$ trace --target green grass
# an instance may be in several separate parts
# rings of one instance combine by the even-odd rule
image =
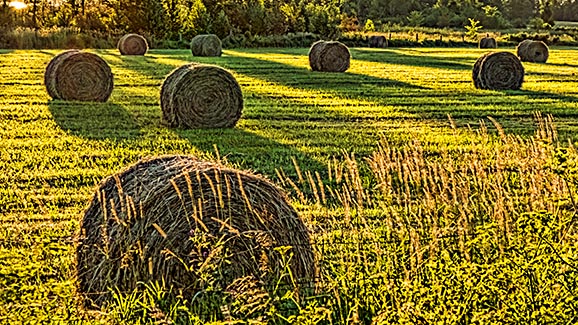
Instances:
[[[353,58],[350,70],[345,74],[315,73],[308,70],[307,49],[226,50],[222,58],[194,58],[198,62],[217,64],[231,70],[242,86],[245,102],[243,116],[236,128],[225,130],[174,130],[165,128],[160,122],[159,89],[165,75],[175,68],[193,59],[188,51],[152,51],[145,57],[120,57],[115,50],[96,51],[111,65],[115,78],[115,89],[108,103],[69,103],[50,100],[43,86],[44,67],[57,51],[0,51],[0,254],[0,322],[84,319],[98,319],[79,310],[74,289],[74,237],[83,210],[100,180],[144,156],[169,153],[190,153],[208,157],[215,155],[215,149],[233,165],[258,172],[277,180],[275,169],[282,168],[290,177],[294,176],[293,157],[303,170],[317,171],[327,179],[327,162],[346,151],[364,158],[376,150],[378,141],[383,138],[396,147],[415,139],[426,141],[428,153],[464,148],[469,138],[456,138],[446,116],[451,115],[459,127],[479,126],[479,120],[491,116],[497,119],[508,132],[528,137],[533,132],[532,113],[538,111],[554,115],[561,138],[575,141],[578,127],[578,49],[553,48],[547,64],[525,63],[526,81],[520,91],[483,91],[474,89],[471,80],[471,66],[484,51],[475,49],[352,49]],[[314,208],[301,206],[305,214],[314,214]]]

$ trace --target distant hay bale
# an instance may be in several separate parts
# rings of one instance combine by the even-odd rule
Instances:
[[[148,50],[148,45],[147,41],[143,36],[136,34],[126,34],[119,40],[118,45],[118,49],[121,55],[145,55]]]
[[[111,94],[114,86],[113,77],[111,70],[108,64],[96,54],[74,50],[69,50],[56,55],[49,63],[46,68],[44,78],[45,85],[48,93],[53,99],[103,102],[107,101]]]
[[[192,63],[180,67],[171,72],[162,84],[160,97],[163,119],[170,127],[191,128],[222,128],[235,126],[241,115],[243,107],[243,100],[241,88],[235,78],[229,71],[217,66]]]
[[[249,276],[262,283],[271,285],[284,272],[280,254],[276,247],[291,246],[293,257],[289,266],[295,279],[303,283],[313,280],[317,272],[309,234],[305,225],[288,201],[286,194],[265,178],[188,156],[171,155],[144,159],[101,182],[84,214],[77,246],[77,268],[78,290],[86,299],[85,303],[100,306],[110,298],[109,291],[113,287],[123,292],[131,292],[142,283],[151,281],[170,285],[174,291],[191,297],[211,284],[213,290],[225,287],[237,279]],[[198,274],[209,274],[215,279],[209,284],[202,281]]]
[[[547,45],[541,41],[525,40],[520,42],[517,48],[517,54],[521,61],[526,62],[531,62],[544,63],[548,60],[549,54],[549,49]]]
[[[386,48],[388,45],[387,39],[383,36],[373,36],[369,37],[369,47],[372,48]]]
[[[321,41],[323,40],[313,43],[309,52],[309,60],[310,66],[313,71],[334,72],[345,72],[350,66],[350,60],[351,56],[348,47],[341,43],[336,41]]]
[[[496,39],[488,36],[481,39],[480,39],[479,43],[479,47],[480,49],[497,48],[497,43]]]
[[[524,69],[519,59],[514,54],[507,52],[492,52],[484,55],[478,59],[474,65],[472,76],[475,87],[479,89],[496,90],[515,90],[520,89],[524,78]]]
[[[221,56],[222,52],[222,44],[220,39],[216,35],[212,34],[206,34],[202,35],[198,35],[193,38],[191,42],[191,49],[193,56],[199,56],[212,57]]]
[[[517,56],[520,57],[524,55],[522,52],[525,52],[528,45],[534,41],[526,39],[518,44],[517,49],[516,47]]]

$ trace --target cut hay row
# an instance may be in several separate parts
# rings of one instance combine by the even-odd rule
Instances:
[[[57,55],[50,61],[46,68],[44,76],[44,80],[47,92],[53,99],[102,102],[107,101],[111,94],[114,86],[113,77],[111,70],[108,64],[96,54],[75,50],[68,50]]]
[[[148,43],[146,39],[142,36],[137,34],[125,34],[119,41],[117,46],[119,51],[122,55],[145,55],[148,50]]]
[[[475,87],[479,89],[494,90],[515,90],[520,89],[524,79],[524,69],[521,62],[514,54],[507,52],[492,52],[484,55],[475,62],[473,69],[472,76]]]
[[[142,160],[122,171],[105,179],[100,185],[83,217],[77,251],[78,289],[86,298],[86,302],[100,306],[110,297],[109,288],[116,288],[122,292],[130,292],[138,287],[138,283],[153,281],[170,284],[175,291],[191,297],[209,284],[199,278],[199,274],[210,273],[215,277],[212,290],[223,289],[237,279],[249,276],[262,284],[271,283],[284,272],[281,256],[276,247],[291,246],[293,257],[289,266],[295,278],[312,280],[316,275],[315,261],[307,228],[289,203],[286,194],[265,178],[246,172],[228,168],[188,156],[173,155]]]
[[[529,62],[544,63],[548,60],[549,54],[549,49],[547,45],[541,41],[525,40],[518,44],[516,51],[517,51],[517,54],[521,61],[525,62]]]
[[[193,56],[214,57],[221,56],[222,52],[222,44],[220,39],[216,35],[212,34],[206,34],[202,35],[198,35],[193,38],[190,45]]]
[[[180,67],[171,72],[163,83],[161,90],[161,106],[163,119],[170,127],[191,128],[222,128],[235,126],[241,115],[243,107],[242,91],[237,81],[230,72],[217,66],[192,63]]]
[[[310,66],[313,71],[334,72],[345,72],[350,66],[351,55],[347,46],[337,41],[325,41],[321,40],[314,43],[311,47],[308,55]]]

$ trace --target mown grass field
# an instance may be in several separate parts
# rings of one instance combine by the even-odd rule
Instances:
[[[474,89],[471,80],[471,66],[484,51],[475,49],[352,49],[351,69],[345,74],[315,73],[308,70],[307,49],[226,50],[221,58],[193,58],[188,51],[150,51],[146,57],[121,57],[116,50],[95,51],[111,65],[115,80],[115,89],[108,103],[72,103],[50,100],[43,86],[44,67],[58,51],[0,51],[0,323],[82,320],[86,322],[102,320],[103,315],[87,316],[77,307],[74,279],[74,237],[83,211],[100,180],[145,156],[170,153],[186,153],[215,157],[215,149],[234,166],[255,171],[278,181],[276,169],[283,169],[290,177],[295,175],[293,160],[304,170],[318,171],[322,178],[327,178],[327,164],[335,157],[341,157],[344,152],[367,158],[376,148],[381,138],[395,147],[417,138],[427,142],[426,151],[435,153],[445,148],[461,149],[469,141],[468,137],[456,138],[446,116],[451,115],[459,128],[477,127],[480,120],[492,115],[508,132],[526,137],[534,132],[532,113],[536,111],[553,115],[561,138],[578,141],[578,48],[553,48],[547,64],[525,63],[526,75],[522,91],[483,91]],[[243,115],[236,128],[224,130],[175,130],[164,127],[160,121],[159,88],[165,76],[176,67],[193,60],[222,66],[231,70],[242,86],[245,102]],[[309,207],[303,204],[299,207],[307,215]]]

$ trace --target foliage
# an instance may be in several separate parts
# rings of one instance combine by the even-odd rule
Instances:
[[[425,20],[422,13],[419,11],[411,11],[407,18],[408,24],[409,26],[418,27],[422,26]]]
[[[69,28],[74,27],[86,32],[92,31],[123,34],[127,32],[137,32],[165,39],[180,40],[184,37],[189,39],[200,33],[214,32],[224,37],[231,33],[242,34],[246,32],[259,36],[284,34],[288,32],[309,32],[332,38],[342,32],[358,30],[357,22],[373,21],[376,31],[383,30],[387,24],[392,23],[413,27],[423,26],[445,28],[461,28],[468,18],[479,20],[487,28],[526,27],[532,18],[539,18],[551,26],[558,20],[578,20],[578,0],[490,0],[468,1],[428,0],[421,1],[389,0],[356,1],[352,0],[217,0],[76,0],[35,0],[25,9],[17,10],[7,5],[7,1],[0,5],[0,28],[11,29],[18,27],[44,30],[59,27]]]
[[[365,23],[364,30],[366,32],[371,32],[375,31],[375,26],[372,20],[371,19],[367,19]]]
[[[480,22],[470,18],[468,18],[470,25],[467,25],[463,27],[467,30],[467,31],[466,35],[471,38],[474,39],[476,39],[479,32],[483,27],[484,26],[479,25]]]

